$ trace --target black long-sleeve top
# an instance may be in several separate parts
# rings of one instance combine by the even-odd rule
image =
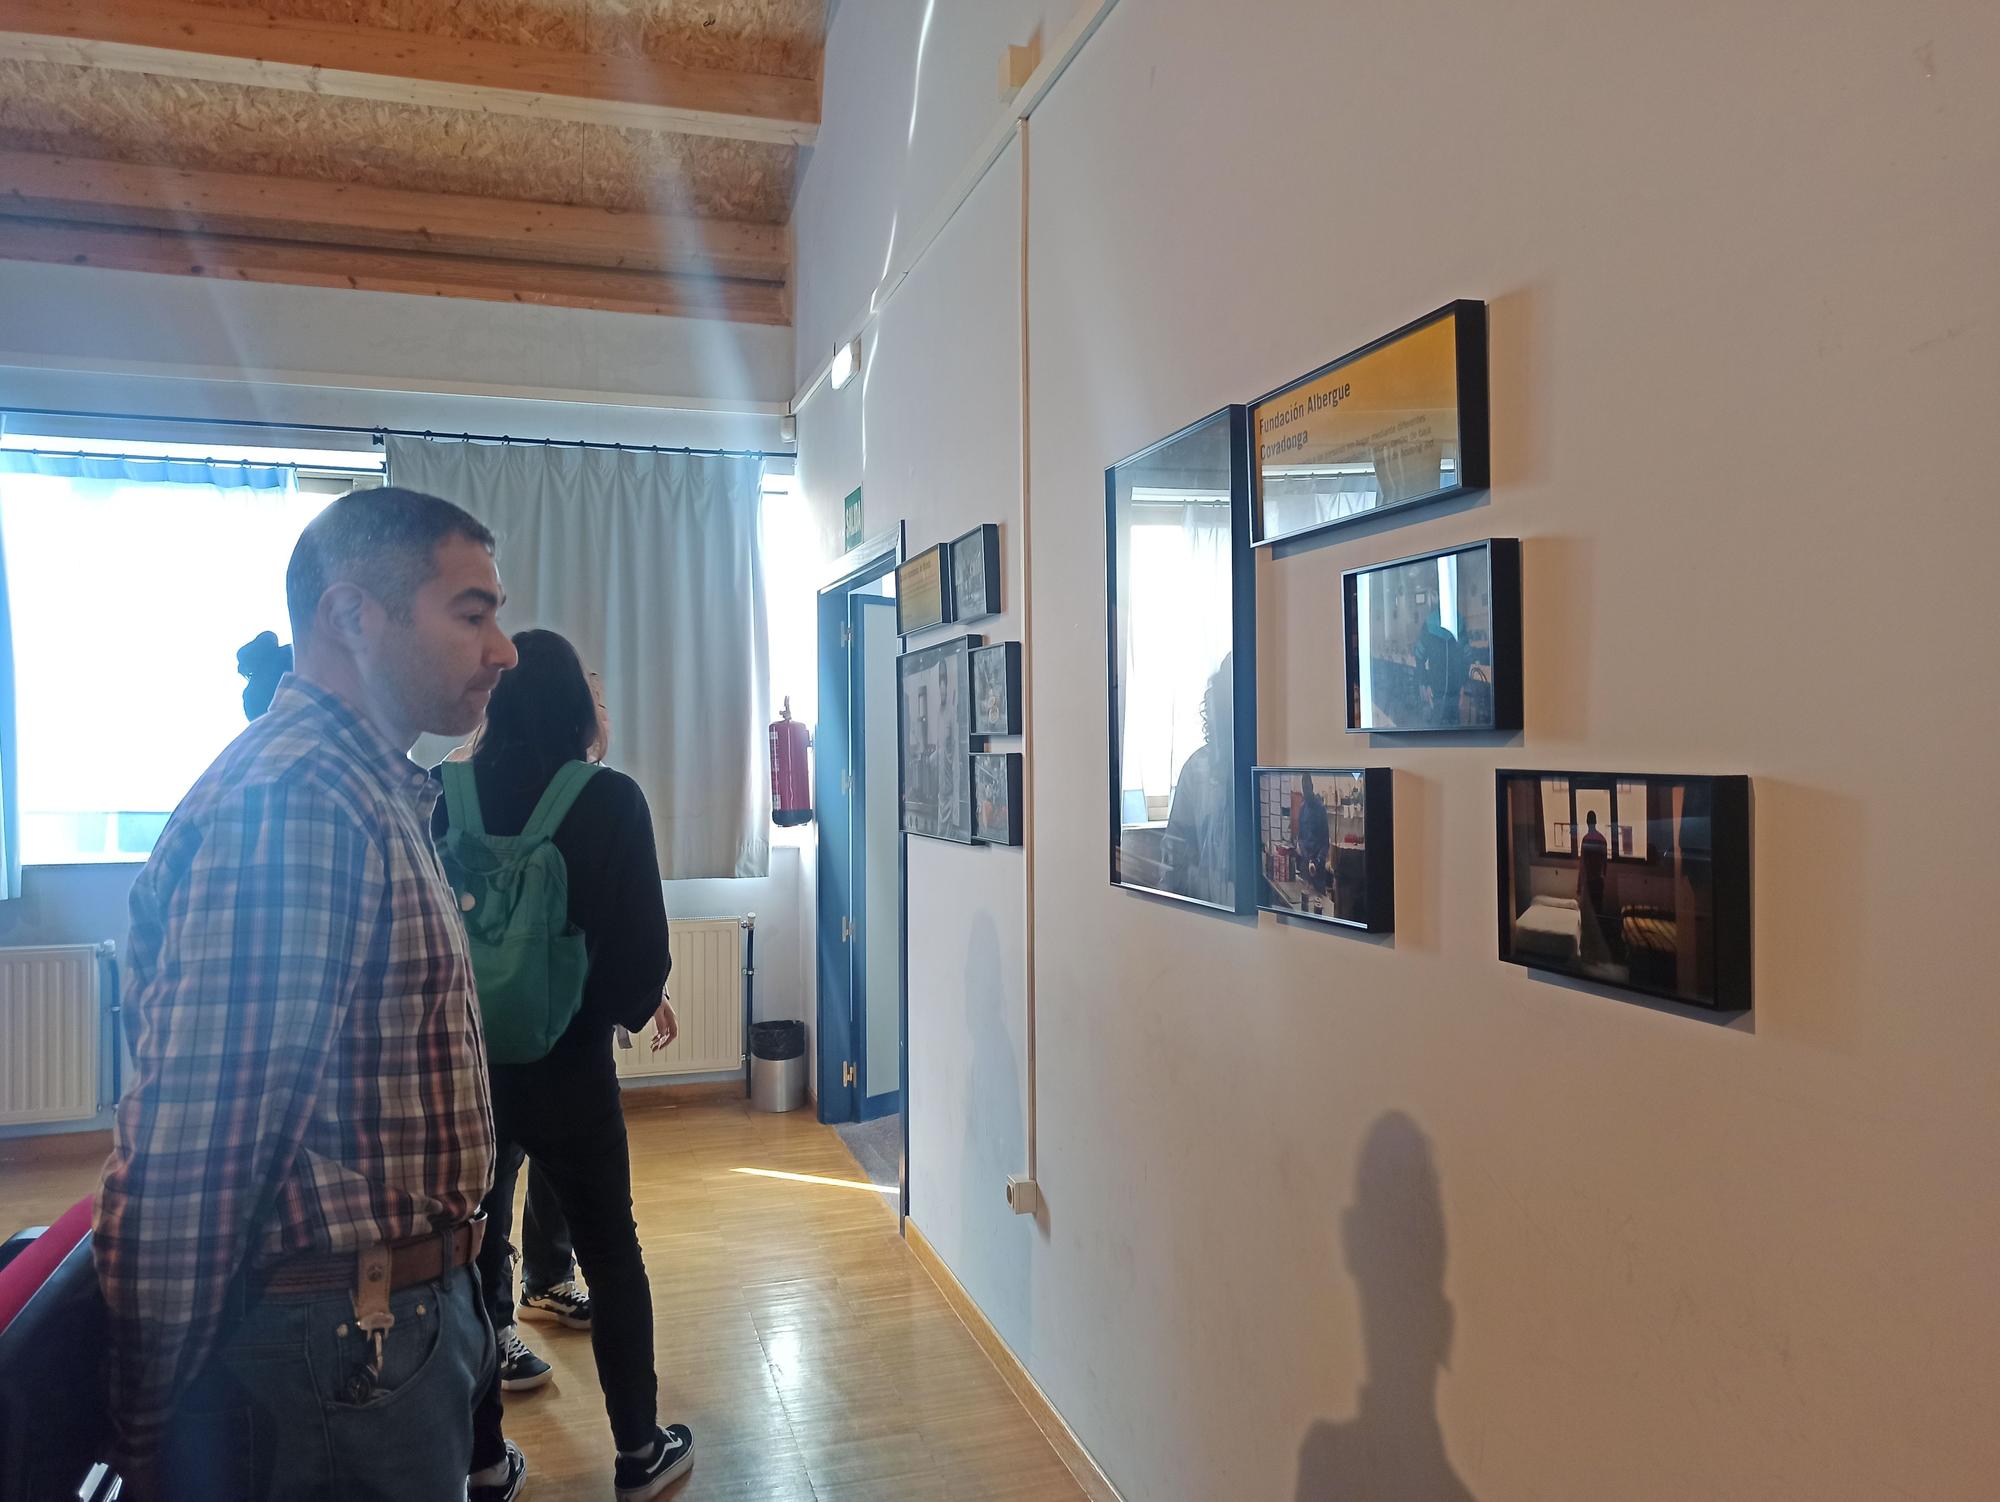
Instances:
[[[638,1033],[657,1010],[671,965],[666,918],[650,810],[638,783],[623,773],[603,767],[586,784],[552,839],[568,871],[570,921],[584,933],[590,962],[582,1004],[576,1018],[543,1061],[499,1068],[533,1070],[545,1076],[597,1076],[616,1085],[610,1043],[613,1024]],[[555,769],[526,765],[502,755],[473,762],[481,813],[487,831],[497,837],[520,834]],[[433,834],[441,841],[449,826],[447,802],[439,798],[433,818]]]

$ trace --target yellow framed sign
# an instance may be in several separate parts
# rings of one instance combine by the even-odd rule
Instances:
[[[896,571],[898,635],[906,636],[945,624],[956,619],[952,604],[951,575],[946,560],[948,546],[940,543],[898,565]]]
[[[1253,541],[1262,546],[1488,487],[1489,460],[1486,311],[1484,302],[1460,299],[1271,393],[1251,405]]]

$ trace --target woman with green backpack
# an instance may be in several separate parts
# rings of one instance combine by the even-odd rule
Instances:
[[[615,1487],[619,1502],[642,1502],[661,1493],[692,1464],[692,1438],[685,1426],[658,1424],[652,1299],[632,1212],[629,1150],[612,1050],[614,1027],[640,1031],[660,1007],[670,959],[650,808],[636,782],[591,760],[602,738],[596,701],[574,648],[560,635],[538,629],[514,637],[521,662],[499,682],[470,762],[446,762],[434,826],[442,860],[464,913],[488,1047],[496,1141],[502,1154],[521,1149],[543,1169],[565,1215],[592,1301],[591,1342],[616,1446]],[[475,1415],[472,1502],[511,1502],[525,1482],[526,1463],[503,1433],[498,1370]],[[479,1272],[490,1286],[508,1277],[506,1238],[492,1235],[482,1249]],[[511,1209],[490,1198],[485,1210],[497,1225],[511,1220]]]

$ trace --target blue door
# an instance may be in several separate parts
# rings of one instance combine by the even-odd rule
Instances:
[[[868,1121],[899,1110],[903,1072],[902,973],[904,906],[899,774],[897,657],[900,649],[893,599],[856,593],[850,597],[851,659],[849,715],[853,796],[851,806],[849,891],[851,918],[849,966],[856,1051],[856,1118]]]

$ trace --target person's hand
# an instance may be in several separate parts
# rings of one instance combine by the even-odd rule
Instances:
[[[655,1032],[651,1045],[652,1051],[657,1052],[665,1049],[675,1041],[679,1032],[678,1020],[671,1000],[663,995],[661,1003],[653,1017]]]

